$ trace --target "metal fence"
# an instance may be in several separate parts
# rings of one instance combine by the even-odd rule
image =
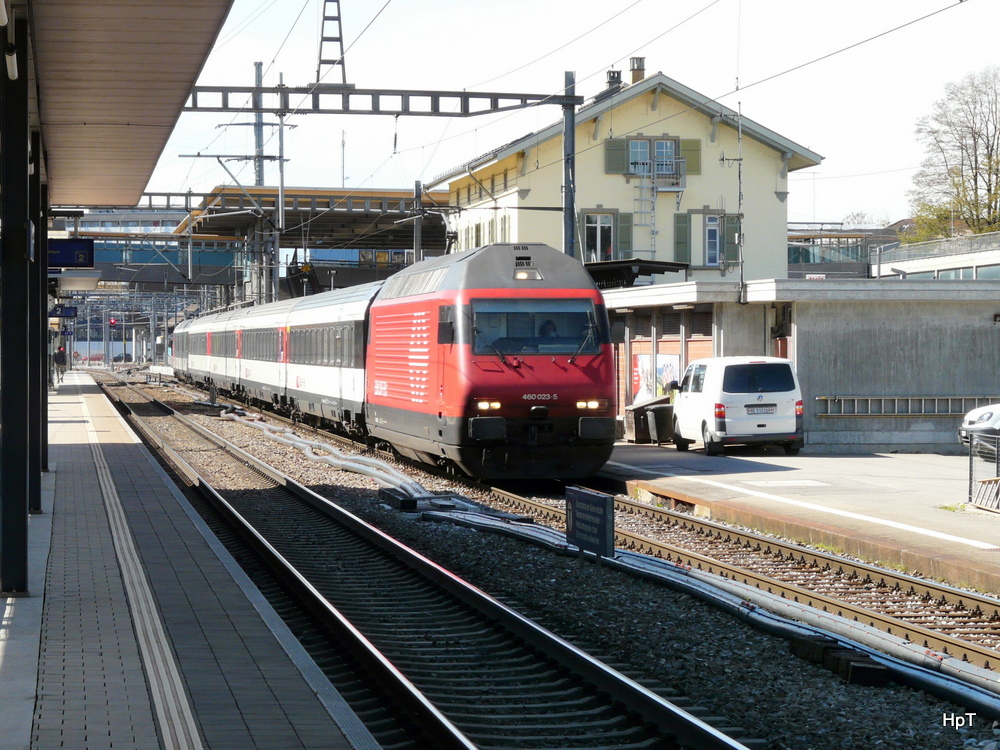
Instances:
[[[969,446],[969,485],[968,502],[978,507],[994,511],[1000,511],[1000,436],[980,435],[972,434]]]
[[[889,263],[953,255],[961,255],[973,253],[984,252],[1000,249],[1000,232],[989,233],[902,245],[891,250],[886,250],[881,253],[881,262],[883,266]],[[877,263],[877,252],[873,252],[871,259],[872,264]]]
[[[995,395],[985,396],[893,396],[889,395],[873,396],[841,396],[816,396],[817,408],[816,416],[821,418],[834,417],[942,417],[947,418],[962,417],[973,409],[989,404],[1000,402],[1000,396]]]

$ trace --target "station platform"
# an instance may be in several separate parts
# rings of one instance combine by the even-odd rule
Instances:
[[[806,446],[798,456],[788,456],[777,447],[729,448],[722,456],[707,456],[697,443],[684,453],[671,446],[620,442],[602,473],[626,482],[631,496],[670,506],[680,502],[702,516],[848,554],[901,571],[915,573],[1000,596],[1000,514],[969,505],[969,457],[958,455],[918,454],[810,455]]]
[[[29,594],[5,599],[0,635],[0,750],[200,748],[309,748],[378,748],[376,742],[212,534],[88,375],[71,371],[49,394],[49,470],[43,477],[42,513],[29,516]]]

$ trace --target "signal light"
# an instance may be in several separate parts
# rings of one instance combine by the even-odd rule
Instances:
[[[109,326],[114,327],[117,325],[117,319],[113,317],[109,319]]]

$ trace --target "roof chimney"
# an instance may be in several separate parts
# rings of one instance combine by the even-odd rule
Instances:
[[[640,82],[645,76],[645,57],[632,57],[630,60],[631,80],[632,84]]]
[[[617,70],[607,70],[607,88],[595,95],[594,100],[596,102],[609,98],[622,89],[623,85],[621,71]]]

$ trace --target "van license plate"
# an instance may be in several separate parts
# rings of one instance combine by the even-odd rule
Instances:
[[[757,415],[758,414],[775,414],[775,407],[771,406],[767,407],[747,407],[747,414]]]

